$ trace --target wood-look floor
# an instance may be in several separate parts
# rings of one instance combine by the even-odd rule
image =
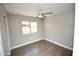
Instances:
[[[12,50],[11,52],[11,56],[71,56],[72,55],[72,51],[64,48],[55,44],[49,42],[44,40],[41,40],[41,41],[29,44],[22,47],[17,48]]]

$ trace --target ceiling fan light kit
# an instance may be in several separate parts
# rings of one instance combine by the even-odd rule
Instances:
[[[40,18],[44,17],[40,14],[40,15],[37,16]]]
[[[37,17],[40,18],[45,18],[47,16],[45,15],[53,14],[53,12],[41,13],[43,12],[39,10]],[[39,12],[40,12],[40,13],[39,14]]]

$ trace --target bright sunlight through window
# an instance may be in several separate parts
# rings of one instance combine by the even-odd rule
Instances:
[[[37,22],[31,21],[22,21],[22,33],[23,35],[32,33],[36,33],[37,31]]]

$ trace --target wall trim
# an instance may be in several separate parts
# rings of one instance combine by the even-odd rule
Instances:
[[[37,42],[43,39],[44,38],[39,38],[41,39],[38,39],[31,41],[25,43],[15,46],[11,47],[10,50],[21,47],[25,45],[27,45],[32,43]]]
[[[73,50],[73,48],[67,46],[54,41],[50,40],[45,38],[44,40],[48,41],[55,44],[65,48],[71,50]]]
[[[32,43],[37,42],[41,40],[45,40],[55,44],[65,48],[70,50],[74,50],[72,48],[67,46],[54,41],[44,38],[39,38],[41,39],[32,40],[34,41],[29,41],[29,42],[18,45],[11,48],[10,50],[21,47],[25,45],[31,44]]]

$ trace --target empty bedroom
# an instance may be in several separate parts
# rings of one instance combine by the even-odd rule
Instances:
[[[75,3],[0,3],[0,55],[3,56],[72,56],[73,54],[73,49],[74,35],[74,31],[75,15]]]

